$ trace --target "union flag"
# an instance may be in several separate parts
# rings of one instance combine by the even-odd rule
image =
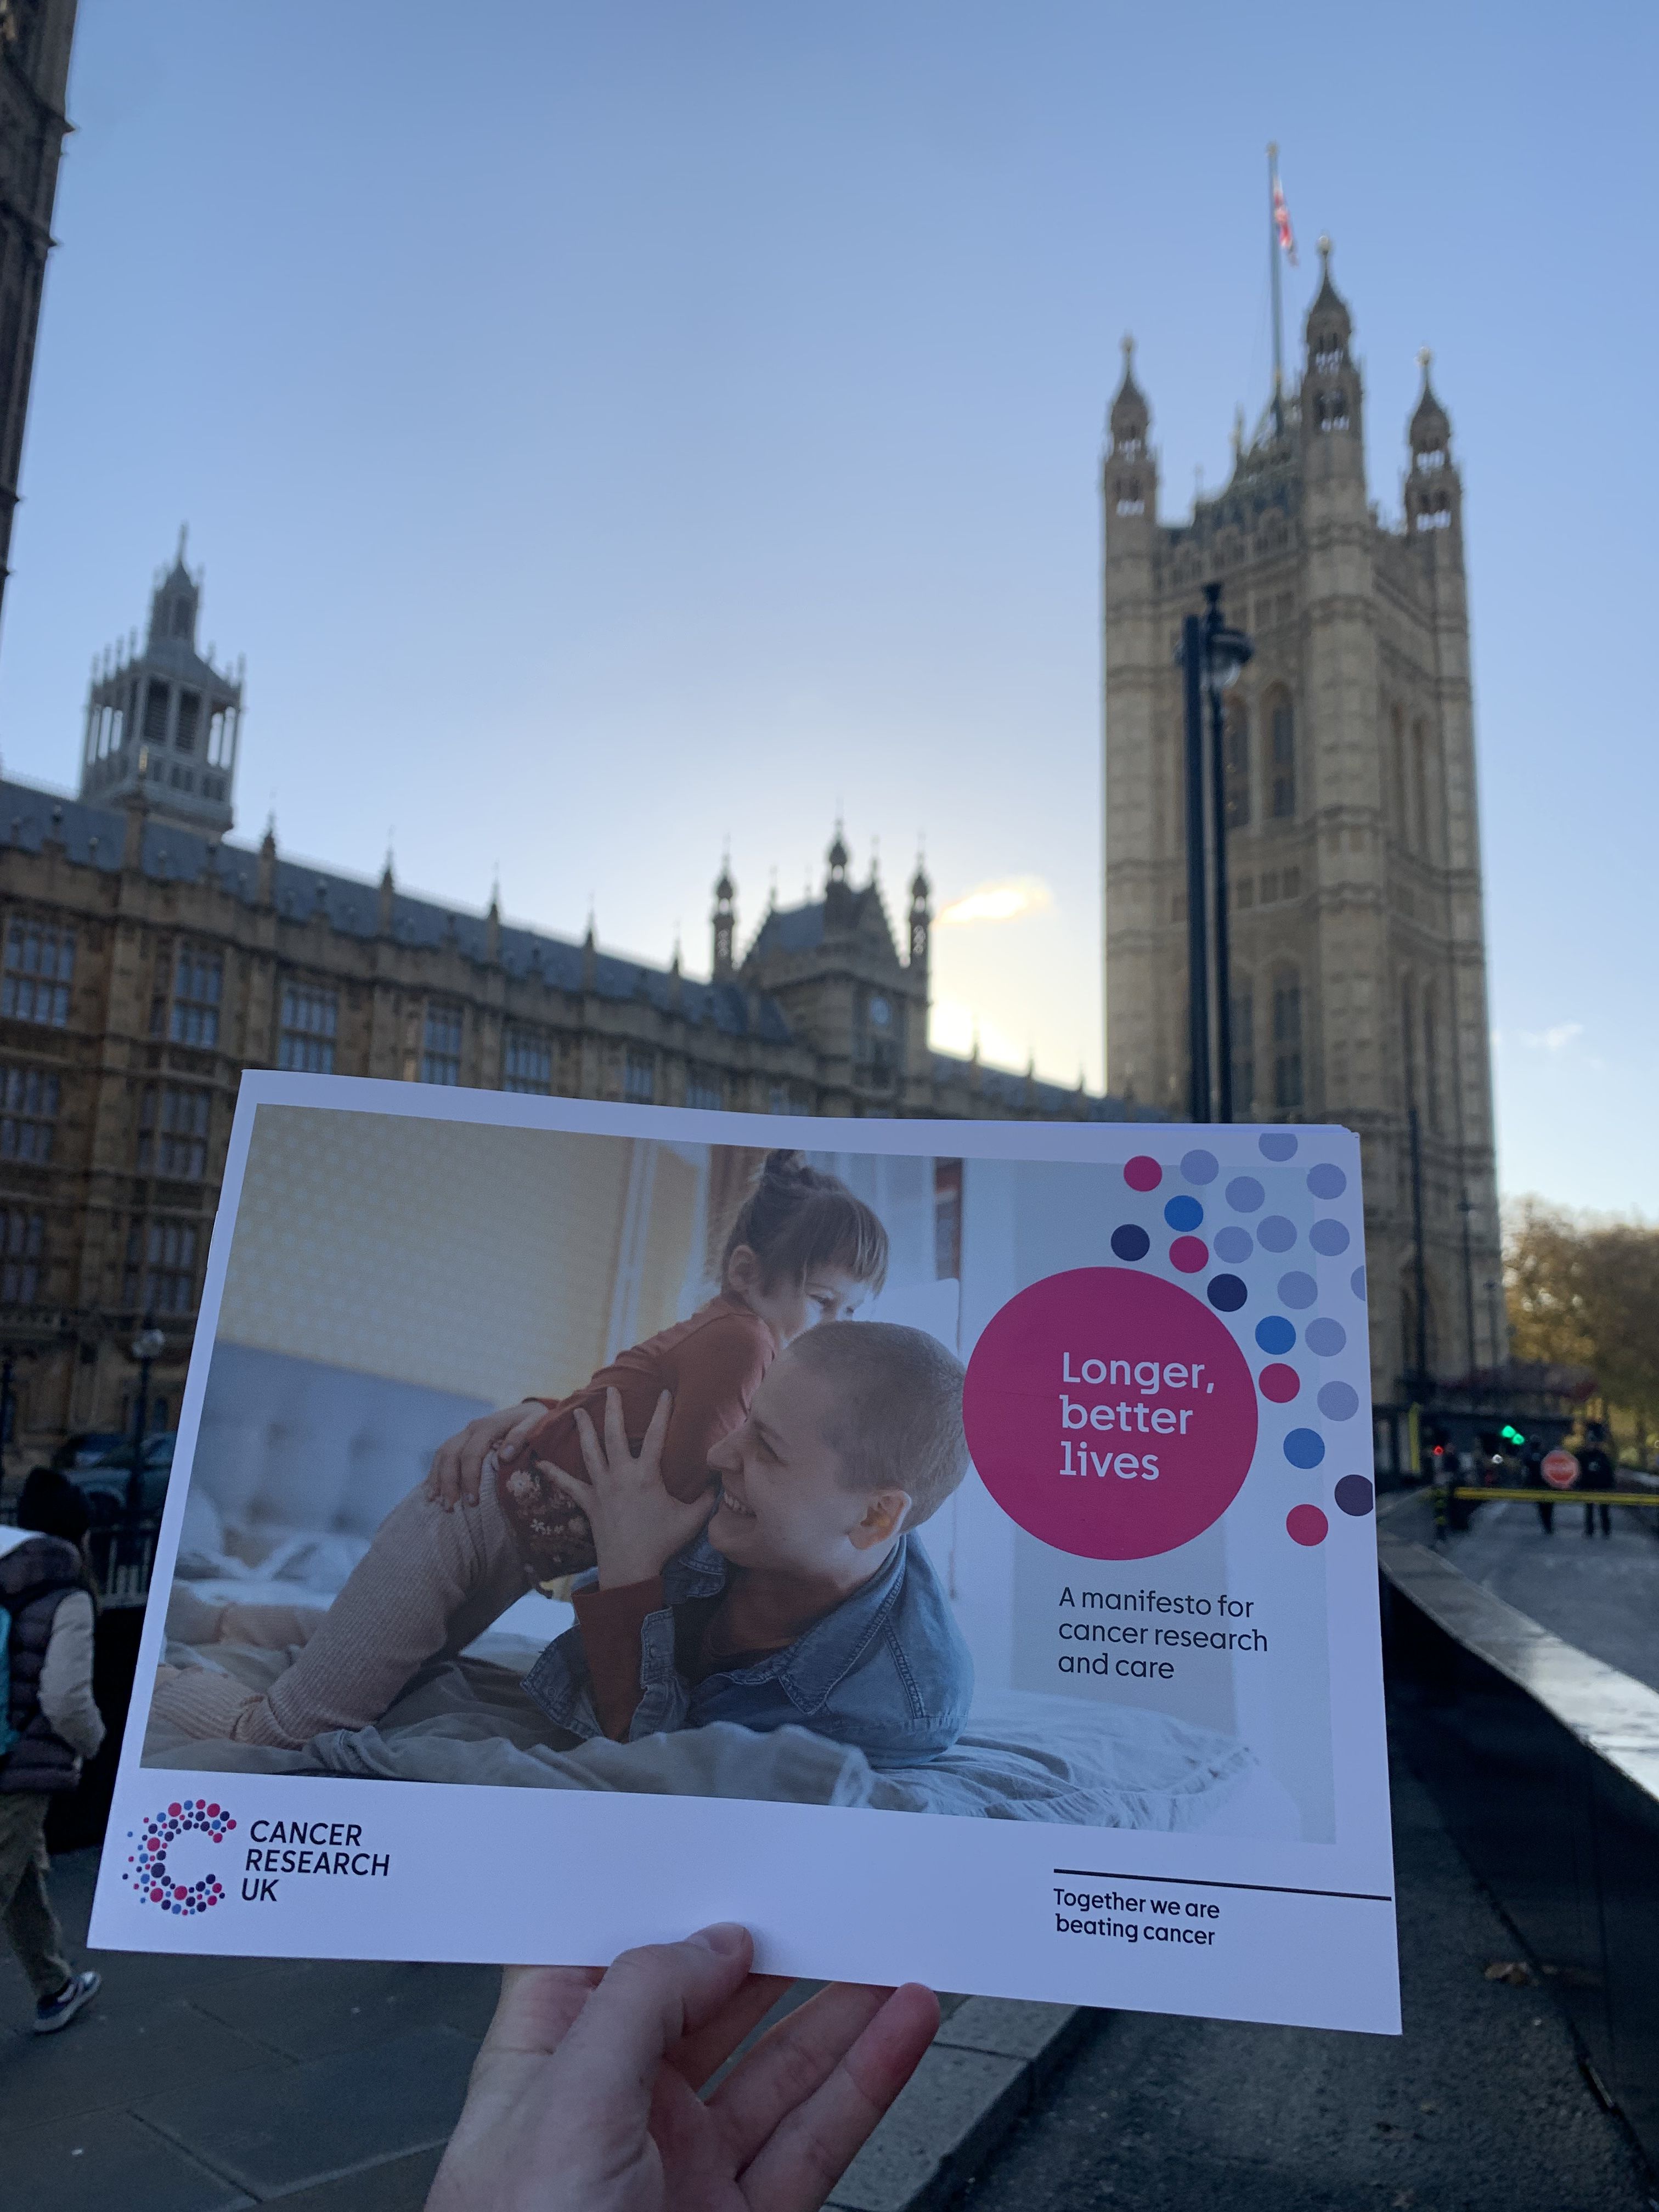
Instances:
[[[1273,179],[1272,198],[1273,214],[1279,246],[1285,252],[1292,268],[1297,265],[1297,256],[1294,233],[1279,179],[1275,167]]]

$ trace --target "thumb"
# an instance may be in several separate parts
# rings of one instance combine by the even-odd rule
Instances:
[[[615,2106],[619,2098],[636,2106],[643,2126],[658,2069],[665,2054],[686,2035],[705,2025],[744,1982],[754,1957],[750,1932],[737,1923],[719,1923],[677,1943],[642,1947],[620,1954],[589,1998],[561,2047],[561,2058],[573,2088],[592,2095],[595,2111]]]

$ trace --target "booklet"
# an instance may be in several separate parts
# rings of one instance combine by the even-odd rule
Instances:
[[[1399,2017],[1376,1577],[1359,1145],[1338,1127],[827,1121],[665,1109],[258,1073],[243,1079],[90,1935],[100,1947],[283,1956],[595,1963],[720,1917],[744,1921],[771,1972],[1390,2033]]]

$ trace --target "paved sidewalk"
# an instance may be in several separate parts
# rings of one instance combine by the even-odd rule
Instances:
[[[1053,2094],[980,2176],[968,2201],[975,2212],[1188,2212],[1215,2205],[1244,2212],[1645,2212],[1656,2203],[1623,2128],[1604,2112],[1580,2070],[1571,2039],[1544,1986],[1486,1978],[1488,1966],[1516,1961],[1516,1944],[1450,1840],[1425,1790],[1395,1760],[1394,1797],[1405,2033],[1398,2039],[1257,2027],[1137,2014],[1107,2014]]]
[[[68,2212],[213,2212],[281,2198],[289,2212],[417,2212],[461,2101],[468,2069],[495,2002],[498,1978],[494,1968],[167,1958],[122,1953],[88,1954],[106,1977],[98,2001],[58,2037],[33,2037],[27,1988],[8,1950],[0,1967],[0,2164],[5,2202]],[[96,1854],[83,1850],[57,1861],[52,1882],[59,1912],[79,1950],[89,1911]]]

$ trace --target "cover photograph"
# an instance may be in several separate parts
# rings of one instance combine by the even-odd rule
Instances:
[[[750,1925],[765,1972],[1390,2033],[1399,2015],[1378,1615],[1359,1145],[1338,1127],[833,1121],[661,1109],[262,1073],[243,1079],[90,1932],[106,1948],[234,1954],[593,1964],[720,1917]]]

